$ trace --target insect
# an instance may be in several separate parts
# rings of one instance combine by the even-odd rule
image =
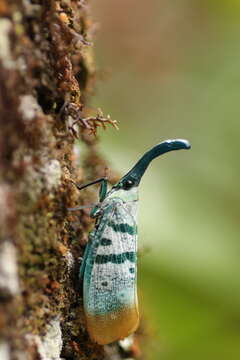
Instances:
[[[88,332],[92,340],[100,344],[108,344],[128,336],[137,329],[139,322],[139,316],[137,290],[136,284],[137,278],[137,221],[138,187],[144,173],[152,160],[169,151],[191,148],[189,142],[181,139],[163,141],[146,152],[127,174],[121,178],[119,182],[113,186],[111,190],[107,192],[107,178],[101,178],[89,184],[79,187],[80,190],[95,183],[101,183],[99,196],[101,201],[91,210],[90,216],[96,219],[95,229],[90,233],[80,270],[80,278],[83,282],[83,300]]]

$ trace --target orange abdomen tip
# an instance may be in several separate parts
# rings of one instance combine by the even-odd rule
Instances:
[[[139,315],[138,306],[132,307],[126,307],[118,311],[100,315],[86,314],[87,328],[89,334],[91,339],[101,345],[105,345],[124,338],[128,336],[136,330],[139,324]]]

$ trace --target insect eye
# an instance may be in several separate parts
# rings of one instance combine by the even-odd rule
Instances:
[[[134,182],[131,180],[126,180],[123,185],[123,189],[127,190],[131,188],[132,187]]]

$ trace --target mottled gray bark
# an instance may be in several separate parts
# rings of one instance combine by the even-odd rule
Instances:
[[[91,37],[93,26],[89,13],[88,1],[64,0],[31,1],[27,0],[1,0],[0,5],[0,356],[0,360],[17,359],[113,359],[121,358],[118,345],[103,348],[91,342],[85,328],[81,295],[77,289],[77,276],[80,259],[84,250],[91,221],[84,212],[71,214],[67,213],[67,207],[73,207],[77,204],[91,201],[90,193],[81,193],[81,199],[70,178],[78,182],[103,175],[105,160],[97,153],[96,140],[90,132],[95,132],[97,124],[113,122],[99,114],[93,117],[86,114],[85,105],[94,83],[95,72],[91,42]],[[79,168],[79,153],[75,144],[75,136],[81,137],[80,148],[84,142],[87,149],[87,156]]]

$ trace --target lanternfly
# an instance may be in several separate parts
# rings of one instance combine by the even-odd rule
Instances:
[[[145,170],[153,159],[169,151],[191,148],[187,140],[176,139],[162,142],[146,152],[127,174],[107,192],[107,181],[104,177],[84,186],[78,187],[80,190],[87,186],[100,182],[100,201],[91,211],[90,216],[96,219],[95,229],[90,233],[80,270],[80,281],[83,281],[83,300],[88,332],[92,340],[100,344],[107,344],[126,337],[137,329],[139,322],[138,300],[136,283],[137,279],[137,223],[138,187]]]

